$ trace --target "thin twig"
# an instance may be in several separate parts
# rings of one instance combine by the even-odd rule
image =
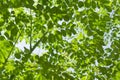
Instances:
[[[22,26],[22,31],[20,28],[21,31],[16,40],[15,41],[14,45],[12,47],[12,49],[11,49],[9,54],[5,60],[5,62],[3,64],[2,70],[3,70],[8,60],[14,49],[14,48],[18,41],[24,29]]]
[[[37,46],[38,46],[40,42],[43,38],[48,32],[47,30],[43,35],[36,43],[32,48],[30,52],[30,55],[34,50]]]
[[[30,33],[30,51],[31,53],[32,45],[32,18],[31,18],[30,23],[31,23],[30,30],[31,30]],[[30,11],[30,18],[31,16],[32,17],[31,10]]]

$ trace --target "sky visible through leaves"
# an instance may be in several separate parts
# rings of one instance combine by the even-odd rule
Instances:
[[[119,80],[120,78],[120,20],[120,0],[45,0],[1,0],[0,3],[0,80]]]

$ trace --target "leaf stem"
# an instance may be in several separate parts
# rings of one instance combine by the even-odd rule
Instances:
[[[32,27],[33,29],[32,24],[32,14],[30,9],[30,18],[31,16],[30,20],[31,18],[30,23],[31,23],[30,30],[30,51],[31,53],[32,45],[32,29],[33,31]]]

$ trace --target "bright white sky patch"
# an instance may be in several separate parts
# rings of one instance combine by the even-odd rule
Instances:
[[[17,47],[23,51],[24,51],[24,47],[28,48],[29,50],[30,45],[25,42],[25,40],[23,40],[17,44],[16,47]],[[43,55],[41,54],[47,52],[47,51],[41,48],[36,47],[34,51],[33,50],[33,54],[36,54],[40,56],[41,55]]]
[[[58,23],[60,25],[62,25],[63,22],[65,22],[63,18],[62,20],[59,20]]]
[[[75,73],[73,72],[75,72],[74,68],[70,67],[66,70],[69,72]]]
[[[24,40],[20,42],[15,46],[17,47],[23,51],[24,51],[24,47],[28,48],[29,50],[29,46],[30,45],[26,44],[25,40]]]

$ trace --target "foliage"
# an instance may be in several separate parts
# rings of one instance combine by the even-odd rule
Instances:
[[[1,0],[0,3],[0,80],[119,80],[120,76],[120,48],[119,50],[120,44],[120,0],[45,0]],[[30,48],[25,47],[23,51],[16,47],[16,44],[24,40],[29,44]],[[47,52],[42,52],[41,55],[33,54],[33,51],[38,47],[43,49]]]

